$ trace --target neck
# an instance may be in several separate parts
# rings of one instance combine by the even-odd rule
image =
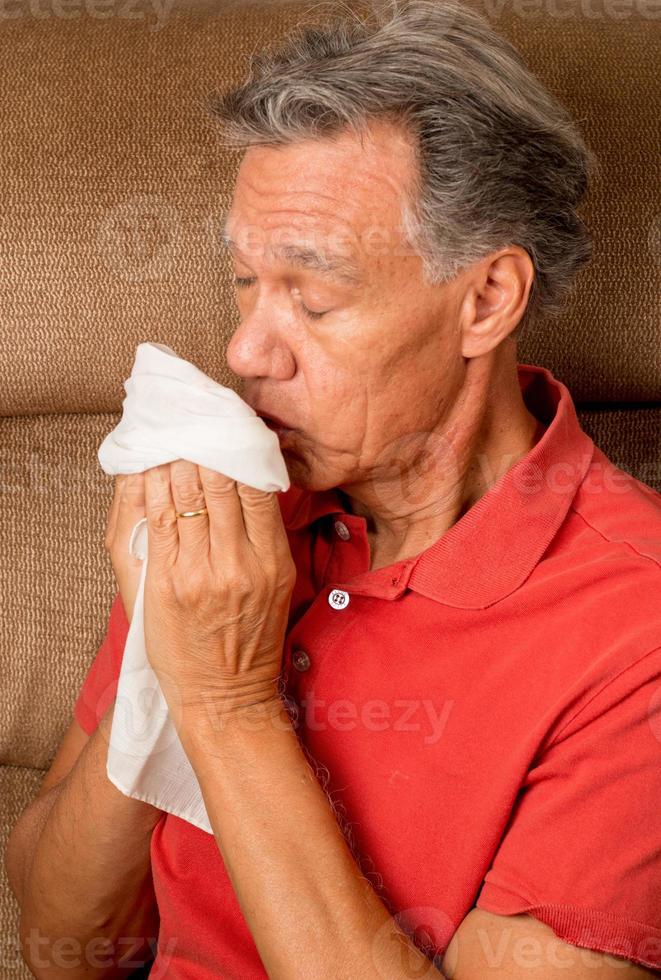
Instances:
[[[495,483],[535,445],[546,427],[527,410],[519,385],[515,356],[501,356],[499,363],[496,354],[468,360],[451,402],[431,430],[411,434],[390,449],[391,457],[375,478],[338,487],[349,512],[366,517],[371,556],[370,569],[376,569],[422,552],[442,536]]]

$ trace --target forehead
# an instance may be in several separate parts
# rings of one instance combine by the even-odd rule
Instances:
[[[253,147],[246,151],[237,175],[231,207],[223,228],[223,238],[227,246],[249,255],[256,252],[304,267],[343,274],[349,281],[376,248],[380,255],[402,242],[401,222],[414,166],[412,145],[404,134],[390,125],[368,129],[361,137],[346,132],[333,139],[308,140],[284,146]]]
[[[358,286],[365,280],[358,257],[347,251],[330,249],[328,243],[323,241],[316,245],[312,245],[307,241],[276,242],[271,241],[266,245],[256,245],[254,241],[248,242],[238,242],[230,236],[226,222],[221,235],[221,241],[231,252],[241,256],[250,256],[256,254],[266,254],[269,259],[278,261],[296,268],[314,271],[331,280],[335,280],[350,286]]]

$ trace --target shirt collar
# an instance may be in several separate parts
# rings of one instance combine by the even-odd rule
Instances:
[[[359,575],[351,579],[351,591],[357,594],[374,594],[374,584],[387,585],[387,598],[395,598],[408,588],[445,604],[461,608],[486,608],[515,591],[532,572],[563,522],[579,487],[586,475],[594,453],[594,442],[580,426],[570,391],[547,368],[520,363],[517,367],[520,388],[529,411],[548,426],[539,440],[521,460],[504,473],[482,497],[432,545],[420,554],[389,567]],[[326,515],[347,513],[336,488],[318,492],[302,492],[299,502],[286,526],[292,530],[299,530]]]
[[[330,513],[345,513],[345,508],[336,489],[315,492],[302,490],[294,488],[298,494],[289,517],[283,514],[283,521],[287,530],[296,531],[304,528]]]

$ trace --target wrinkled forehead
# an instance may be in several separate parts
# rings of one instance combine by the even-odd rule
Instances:
[[[397,145],[383,141],[362,143],[354,137],[343,137],[336,140],[310,140],[285,146],[250,148],[244,155],[236,180],[230,209],[223,223],[222,233],[225,243],[252,254],[286,258],[286,249],[310,252],[309,261],[313,267],[319,254],[329,262],[341,258],[345,261],[349,278],[368,262],[398,249],[406,238],[404,222],[409,201],[409,175],[404,154],[396,154]]]

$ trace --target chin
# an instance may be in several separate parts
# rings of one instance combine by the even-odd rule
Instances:
[[[310,491],[323,491],[331,488],[335,485],[329,483],[328,479],[324,480],[321,474],[315,472],[305,459],[298,455],[294,455],[283,450],[283,457],[285,461],[290,483],[299,489]]]

